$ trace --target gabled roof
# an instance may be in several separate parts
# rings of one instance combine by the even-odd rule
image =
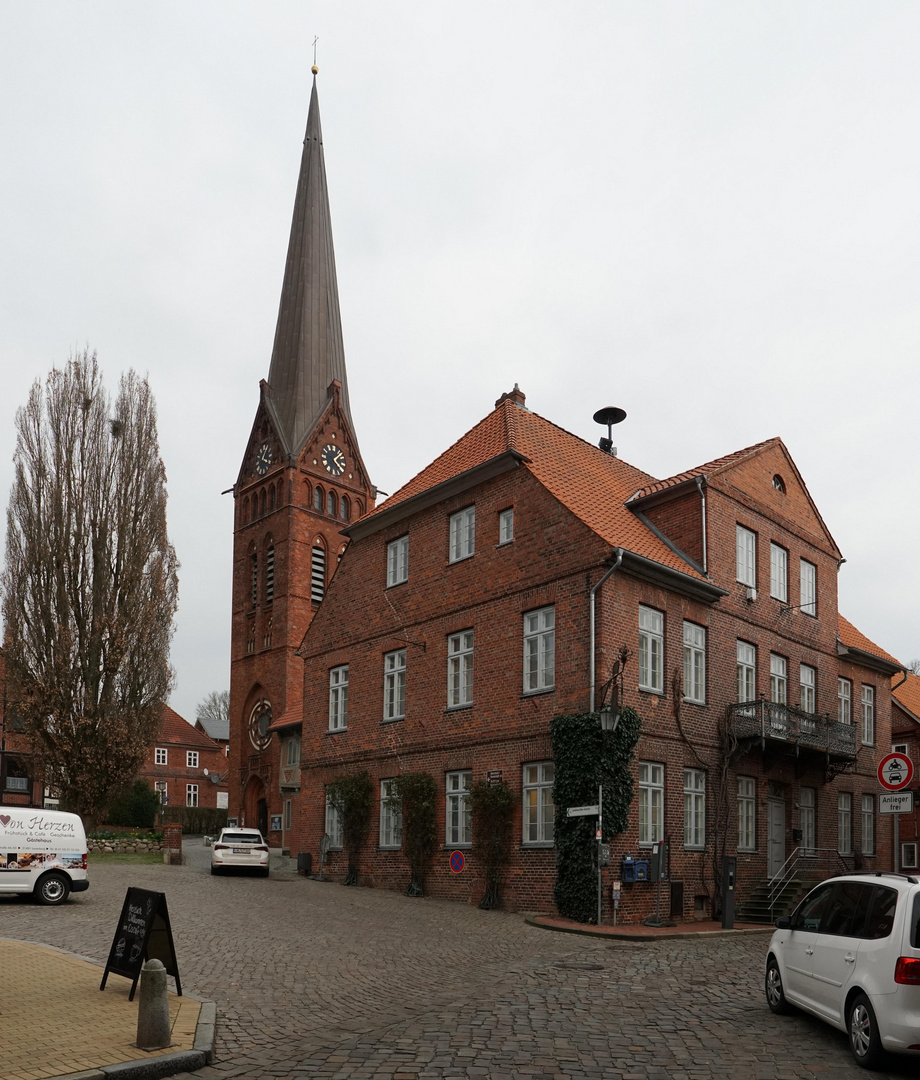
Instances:
[[[183,718],[167,705],[164,705],[159,733],[156,740],[156,745],[171,744],[216,751],[224,754],[224,749],[205,734]]]
[[[912,716],[912,718],[920,722],[920,677],[907,671],[905,680],[901,683],[900,678],[893,680],[892,695],[899,705]],[[900,685],[895,685],[896,681]]]
[[[896,670],[903,670],[903,665],[895,658],[860,632],[844,617],[838,613],[838,642],[848,651],[865,654],[865,656],[882,661],[886,667],[890,665]]]
[[[329,400],[328,391],[334,380],[341,382],[341,404],[353,433],[349,402],[332,233],[317,90],[314,77],[286,262],[278,317],[265,398],[290,453],[298,453],[308,435],[313,431]]]
[[[218,719],[207,717],[198,717],[194,726],[205,733],[213,740],[229,741],[230,735],[230,730],[229,719]]]
[[[779,438],[775,437],[721,457],[699,466],[662,480],[655,480],[641,488],[631,495],[630,501],[638,500],[695,479],[699,477],[709,478],[760,452],[764,448],[774,445],[782,445]]]

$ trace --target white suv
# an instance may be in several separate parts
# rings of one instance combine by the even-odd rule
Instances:
[[[879,1065],[884,1051],[920,1053],[920,882],[917,877],[884,873],[842,875],[822,883],[806,896],[792,915],[778,918],[766,960],[765,989],[768,1004],[773,1013],[784,1013],[793,1004],[847,1032],[855,1061],[868,1069]]]

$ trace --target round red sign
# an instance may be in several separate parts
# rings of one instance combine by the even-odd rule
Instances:
[[[910,758],[903,753],[895,752],[887,755],[880,761],[878,768],[878,778],[880,783],[886,790],[893,791],[901,790],[909,785],[913,778],[913,766]]]

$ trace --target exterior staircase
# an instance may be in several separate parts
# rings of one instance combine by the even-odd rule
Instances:
[[[770,894],[775,884],[767,878],[756,885],[739,906],[736,918],[741,921],[766,925],[772,925],[778,917],[790,914],[803,896],[817,884],[817,880],[806,880],[794,878],[785,882],[775,895],[771,907]]]

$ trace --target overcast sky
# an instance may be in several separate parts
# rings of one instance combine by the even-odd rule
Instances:
[[[85,344],[96,350],[110,387],[128,366],[148,375],[158,402],[161,448],[168,472],[170,533],[181,561],[172,706],[191,720],[201,697],[229,685],[232,506],[230,497],[269,363],[310,89],[311,42],[318,35],[319,88],[352,409],[365,461],[378,488],[391,493],[475,423],[518,381],[532,409],[593,442],[602,432],[591,420],[597,407],[617,403],[630,414],[615,434],[621,457],[661,478],[776,434],[784,439],[847,561],[840,573],[840,608],[862,631],[905,662],[920,654],[916,542],[920,513],[916,418],[920,335],[920,7],[915,3],[802,3],[436,2],[15,2],[0,0],[0,498],[4,509],[12,478],[13,416],[32,382]]]

